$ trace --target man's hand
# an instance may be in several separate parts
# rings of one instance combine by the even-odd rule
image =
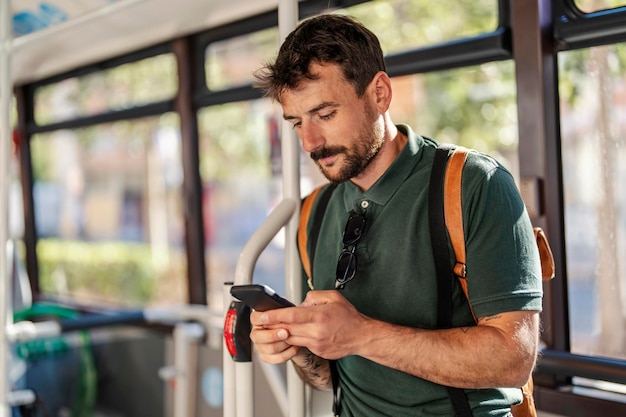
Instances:
[[[251,316],[251,322],[253,326],[251,337],[263,359],[270,363],[281,363],[294,357],[297,352],[297,347],[305,347],[318,356],[328,359],[337,359],[354,353],[351,347],[354,343],[358,342],[359,326],[368,320],[362,315],[337,291],[310,291],[304,301],[299,307],[278,309],[262,312],[253,312]]]
[[[263,312],[254,311],[251,315],[252,332],[250,336],[262,360],[274,364],[281,363],[291,360],[302,379],[317,389],[327,390],[332,388],[328,359],[336,359],[350,354],[349,342],[350,334],[358,334],[354,330],[357,322],[363,322],[363,316],[342,296],[336,291],[310,291],[303,303],[298,307],[276,309]],[[348,334],[347,330],[351,328],[352,332]]]

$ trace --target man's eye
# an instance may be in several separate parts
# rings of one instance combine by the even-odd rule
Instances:
[[[302,122],[301,124],[301,122],[296,122],[292,124],[292,127],[294,130],[300,127],[301,127]]]
[[[329,120],[333,118],[336,113],[335,111],[332,112],[327,114],[321,115],[319,115],[319,118],[322,120]]]

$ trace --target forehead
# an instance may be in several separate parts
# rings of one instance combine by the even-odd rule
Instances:
[[[313,105],[317,102],[334,102],[341,103],[356,98],[356,93],[353,85],[345,79],[340,67],[335,64],[326,64],[312,63],[310,67],[310,73],[316,78],[312,79],[306,78],[302,79],[295,89],[287,89],[281,94],[280,101],[281,105],[285,109],[296,107],[307,107]]]

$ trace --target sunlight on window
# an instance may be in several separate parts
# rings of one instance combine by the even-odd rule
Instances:
[[[434,1],[390,0],[377,2],[367,2],[344,9],[340,13],[345,13],[353,16],[363,23],[379,37],[384,53],[388,54],[473,36],[493,31],[497,28],[498,18],[498,0],[446,0]]]
[[[614,8],[626,6],[626,0],[574,0],[575,5],[582,11],[586,13],[591,13],[597,11],[605,10]]]
[[[626,193],[623,185],[626,181],[626,122],[623,116],[626,112],[626,48],[624,44],[616,44],[560,54],[560,96],[564,192],[568,283],[570,312],[571,351],[574,353],[625,359],[626,355],[626,263],[623,255],[626,251]]]
[[[213,91],[250,84],[254,81],[253,72],[266,62],[271,60],[277,52],[279,44],[278,28],[274,28],[210,43],[205,52],[205,64],[206,84],[209,90]]]

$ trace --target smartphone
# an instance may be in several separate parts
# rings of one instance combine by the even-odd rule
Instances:
[[[266,285],[252,284],[247,285],[233,285],[230,290],[231,295],[245,304],[258,311],[265,311],[277,308],[291,307],[295,305],[279,295],[270,287]]]

